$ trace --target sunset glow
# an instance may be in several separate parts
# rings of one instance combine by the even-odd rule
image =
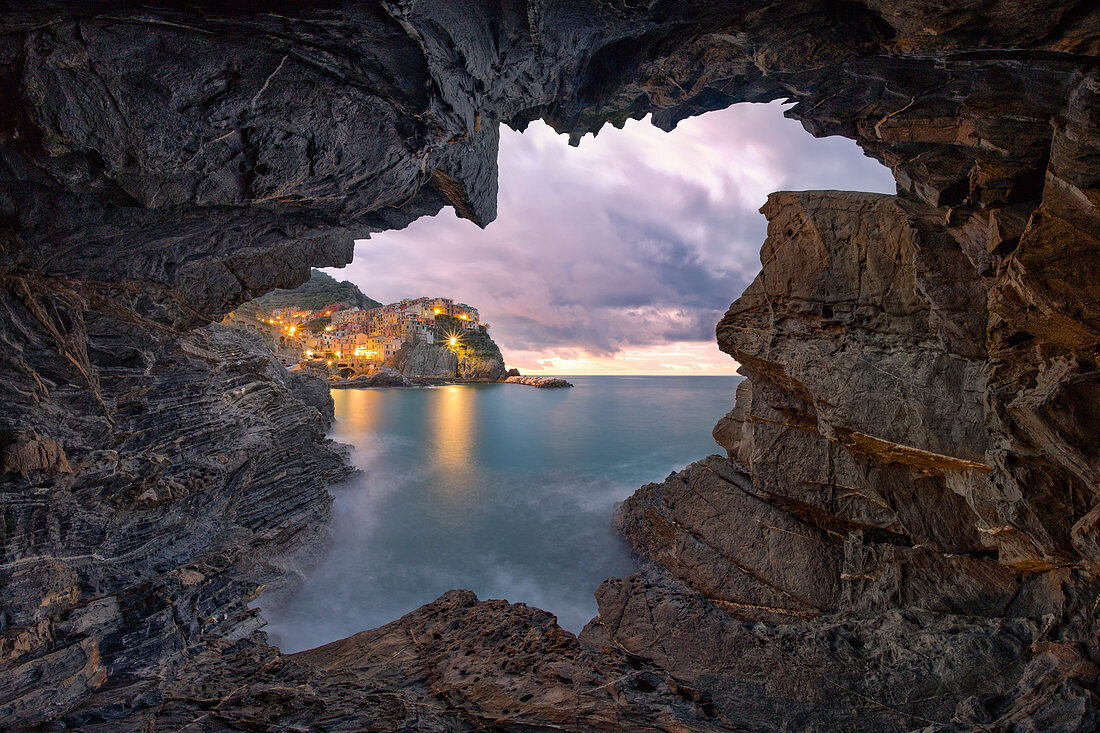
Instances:
[[[497,219],[482,229],[448,209],[399,229],[356,242],[356,259],[345,269],[326,272],[355,282],[369,296],[386,303],[427,292],[445,292],[460,302],[477,303],[508,365],[533,374],[733,374],[737,364],[716,347],[714,326],[759,270],[759,249],[766,235],[766,221],[758,211],[769,192],[791,188],[849,189],[894,192],[889,169],[864,156],[852,141],[838,139],[814,140],[776,104],[738,106],[683,121],[669,134],[644,121],[629,120],[622,129],[607,127],[574,147],[542,122],[535,122],[522,134],[502,126],[499,157],[500,179]]]
[[[508,365],[518,367],[523,373],[552,375],[734,375],[738,366],[736,362],[718,349],[716,344],[701,342],[676,342],[657,347],[628,347],[611,356],[594,356],[578,350],[556,350],[550,353],[533,351],[510,351]]]

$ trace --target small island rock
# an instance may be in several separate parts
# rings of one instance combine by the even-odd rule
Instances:
[[[574,387],[571,383],[563,379],[544,376],[524,376],[514,375],[502,380],[507,383],[513,383],[542,388],[559,388]]]

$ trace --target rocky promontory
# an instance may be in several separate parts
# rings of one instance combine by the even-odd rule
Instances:
[[[485,336],[483,342],[464,344],[456,349],[443,344],[431,344],[419,343],[406,345],[387,363],[407,379],[481,381],[496,381],[503,375],[505,368],[504,360],[497,345]],[[467,333],[466,340],[473,341],[473,336]]]
[[[667,1],[534,0],[499,4],[334,2],[200,7],[179,3],[16,0],[0,16],[0,562],[0,728],[83,727],[88,730],[637,730],[1092,731],[1098,726],[1100,518],[1100,71],[1100,10],[1085,2]],[[747,374],[735,408],[715,431],[726,451],[643,489],[625,505],[620,523],[646,568],[599,588],[600,615],[577,640],[536,610],[452,593],[395,623],[298,656],[268,646],[252,601],[265,584],[287,584],[322,546],[331,499],[324,487],[350,470],[341,450],[323,437],[327,414],[316,382],[290,375],[246,336],[210,324],[253,297],[308,281],[311,268],[346,265],[356,240],[448,207],[483,227],[496,216],[498,129],[542,119],[572,138],[649,115],[659,128],[733,103],[783,100],[811,134],[847,136],[894,173],[897,197],[818,192],[773,195],[760,275],[718,326],[717,340]]]

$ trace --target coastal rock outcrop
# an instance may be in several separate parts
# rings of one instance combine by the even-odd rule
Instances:
[[[480,730],[649,731],[654,729],[720,731],[728,724],[704,696],[642,659],[622,652],[586,649],[545,611],[500,601],[479,601],[471,591],[454,591],[390,624],[308,651],[286,656],[266,645],[259,634],[244,643],[204,651],[177,672],[162,698],[118,722],[86,721],[84,731],[174,730],[198,723],[203,729],[224,730],[257,727],[282,730],[300,727],[345,730],[475,731]]]
[[[600,620],[586,632],[594,644],[607,637],[635,653],[658,647],[661,666],[694,682],[728,713],[759,721],[778,714],[798,728],[827,730],[839,720],[849,730],[904,730],[921,721],[966,726],[1040,720],[1056,730],[1089,730],[1097,721],[1095,646],[1100,630],[1094,610],[1100,586],[1085,549],[1072,562],[1052,563],[1051,556],[1072,541],[1068,528],[1089,518],[1071,490],[1057,496],[1005,491],[1020,484],[995,471],[999,424],[986,421],[995,396],[990,395],[986,297],[990,286],[950,237],[914,226],[893,196],[814,191],[772,194],[764,208],[770,231],[761,253],[762,270],[718,326],[718,343],[743,366],[734,409],[715,428],[715,439],[727,450],[637,492],[624,506],[619,524],[638,552],[657,567],[600,588]],[[1038,529],[1061,524],[1060,539]]]
[[[382,367],[368,375],[362,375],[347,379],[336,379],[327,386],[338,389],[386,387],[413,387],[414,382],[393,368]]]
[[[459,358],[458,373],[460,378],[478,381],[498,381],[505,374],[505,362],[498,346],[489,335],[486,329],[476,328],[467,330],[461,335],[458,346]]]
[[[565,379],[543,376],[532,376],[512,375],[502,380],[507,383],[512,383],[541,388],[563,388],[572,387],[573,385]]]
[[[1100,221],[1099,10],[1084,2],[714,2],[555,0],[474,5],[446,2],[243,4],[222,8],[170,3],[18,0],[0,16],[0,510],[5,532],[0,540],[0,726],[15,728],[52,722],[120,731],[158,721],[169,727],[433,728],[726,727],[909,730],[1096,728],[1100,494]],[[650,565],[643,574],[604,584],[583,652],[543,614],[448,596],[422,614],[310,656],[287,657],[263,643],[261,617],[247,606],[264,582],[287,582],[281,553],[317,548],[331,502],[323,486],[349,470],[340,450],[323,439],[323,397],[242,336],[206,325],[253,296],[305,282],[311,268],[348,263],[355,239],[449,207],[482,226],[495,216],[497,127],[543,119],[572,138],[648,114],[659,127],[733,103],[783,99],[811,134],[848,136],[895,174],[897,198],[817,193],[773,196],[762,275],[719,326],[719,344],[744,365],[749,381],[717,436],[726,453],[643,490],[624,509],[623,528]],[[488,657],[483,680],[471,684],[447,657],[464,644]],[[511,677],[556,695],[512,700]],[[375,643],[398,655],[382,664]]]
[[[463,347],[456,351],[444,345],[419,343],[405,345],[388,363],[408,379],[425,379],[429,380],[456,379],[476,381],[498,381],[504,372],[504,360],[497,346],[485,337],[491,348],[478,349]]]
[[[467,353],[460,358],[458,366],[458,376],[463,379],[494,382],[499,380],[504,373],[504,361],[498,348],[494,353]]]
[[[459,358],[455,352],[445,347],[432,344],[416,343],[418,344],[408,344],[401,348],[389,363],[406,378],[444,379],[453,379],[458,376]]]
[[[915,609],[895,609],[877,615],[839,614],[818,618],[768,617],[764,611],[712,598],[682,584],[675,576],[653,565],[641,573],[603,583],[597,593],[601,614],[581,634],[581,642],[596,649],[620,649],[644,656],[708,699],[718,713],[734,722],[733,730],[884,731],[922,730],[942,722],[935,730],[965,730],[993,720],[1003,692],[1013,687],[1006,670],[1015,678],[1024,670],[1020,659],[1030,657],[1042,625],[1030,619],[975,619]],[[1044,712],[1065,731],[1090,722],[1088,691],[1076,688]],[[1083,682],[1090,678],[1090,670],[1074,676],[1072,658],[1049,665],[1049,657],[1038,665]],[[1065,717],[1049,716],[1051,710]]]

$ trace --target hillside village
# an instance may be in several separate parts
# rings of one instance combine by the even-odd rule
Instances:
[[[385,367],[393,367],[405,374],[410,353],[448,351],[454,354],[456,371],[461,361],[486,358],[498,360],[503,371],[499,350],[488,335],[489,324],[482,321],[477,308],[445,297],[417,297],[383,305],[366,297],[351,283],[340,283],[315,269],[310,281],[297,290],[276,292],[247,304],[227,316],[223,323],[259,331],[285,365],[317,371],[339,377],[370,375]],[[417,377],[444,375],[436,374],[406,374]],[[424,363],[421,355],[414,363]]]
[[[477,308],[442,297],[420,297],[367,309],[335,302],[318,311],[290,306],[269,311],[260,311],[247,317],[234,316],[231,323],[248,326],[275,336],[280,352],[289,352],[303,359],[320,359],[333,360],[351,356],[364,360],[382,362],[393,357],[406,344],[434,344],[440,325],[445,329],[453,319],[452,334],[447,336],[449,346],[456,346],[468,330],[488,330],[488,324],[481,322]],[[250,316],[256,323],[248,322]]]
[[[504,381],[542,388],[572,387],[566,380],[542,376],[521,376],[516,369],[507,370],[500,349],[488,334],[489,324],[481,320],[478,308],[443,297],[416,297],[384,305],[364,295],[357,286],[348,281],[339,282],[315,268],[308,282],[293,290],[275,290],[245,304],[222,319],[224,325],[256,331],[286,367],[329,378],[332,387],[408,386],[463,381],[489,382]]]

